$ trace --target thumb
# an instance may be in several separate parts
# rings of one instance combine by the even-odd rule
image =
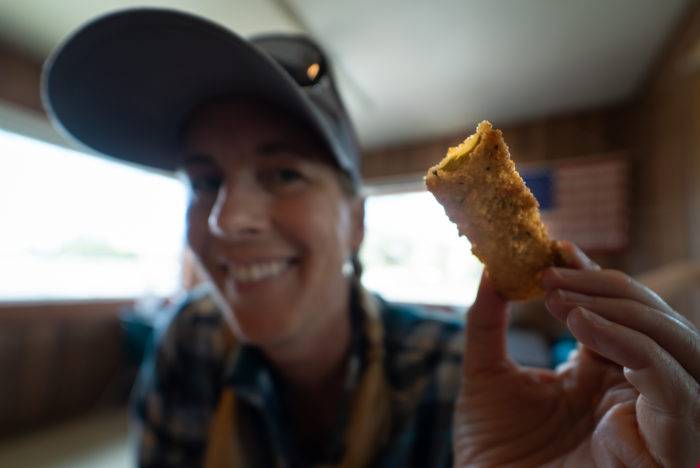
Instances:
[[[488,278],[488,274],[484,270],[475,302],[467,313],[466,322],[466,335],[464,365],[465,377],[484,371],[490,371],[505,365],[511,366],[511,361],[507,358],[506,337],[506,330],[508,322],[508,302],[498,294]]]

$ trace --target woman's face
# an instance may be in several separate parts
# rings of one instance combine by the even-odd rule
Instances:
[[[343,265],[359,247],[363,236],[363,201],[348,196],[342,191],[336,171],[326,162],[330,156],[314,134],[264,105],[220,103],[206,106],[196,113],[187,131],[183,165],[192,187],[188,216],[188,240],[201,268],[216,287],[221,305],[229,316],[239,339],[261,346],[278,346],[334,324],[347,313],[349,280],[343,273]]]

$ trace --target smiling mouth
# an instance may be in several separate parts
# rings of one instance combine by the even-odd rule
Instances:
[[[251,263],[243,265],[233,265],[221,262],[220,266],[225,272],[229,273],[236,283],[243,284],[263,281],[276,278],[280,276],[285,272],[290,269],[295,262],[291,259],[274,260]]]

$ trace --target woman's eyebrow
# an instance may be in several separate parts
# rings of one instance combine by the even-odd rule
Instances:
[[[256,153],[265,156],[272,156],[284,154],[303,154],[304,152],[300,146],[290,142],[284,141],[274,141],[260,144],[256,149]]]

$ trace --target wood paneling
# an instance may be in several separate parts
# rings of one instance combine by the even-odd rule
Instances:
[[[123,335],[118,313],[130,306],[130,301],[104,302],[0,304],[0,419],[0,437],[15,434],[81,414],[91,410],[124,402],[133,374],[127,365],[123,348]]]
[[[638,242],[633,248],[635,255],[630,260],[632,268],[641,271],[653,268],[675,260],[699,258],[698,208],[700,204],[700,190],[697,182],[700,176],[700,95],[700,63],[692,63],[700,42],[700,6],[695,5],[668,44],[642,89],[635,113],[638,117],[630,137],[631,154],[636,155],[639,185],[638,196],[639,204],[638,217],[633,220]]]
[[[40,93],[41,63],[34,59],[18,52],[4,44],[0,43],[0,100],[16,105],[41,115],[45,115],[41,102]]]
[[[567,115],[549,117],[515,125],[506,126],[501,129],[516,163],[537,162],[605,153],[626,149],[627,120],[629,116],[629,106],[613,107]],[[366,181],[370,184],[375,180],[390,177],[410,176],[423,173],[443,157],[447,148],[456,145],[474,131],[468,128],[463,134],[444,137],[421,143],[379,149],[367,152],[363,160],[363,173]],[[498,122],[492,122],[498,127]]]

